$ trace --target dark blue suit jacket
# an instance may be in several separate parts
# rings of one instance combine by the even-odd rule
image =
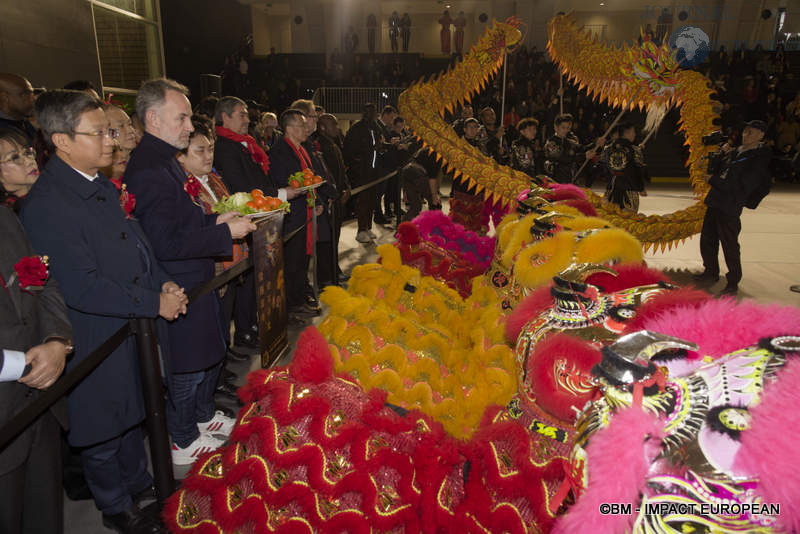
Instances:
[[[142,229],[135,220],[127,219],[119,203],[119,192],[103,175],[91,182],[57,157],[53,156],[26,198],[21,214],[22,221],[36,253],[49,256],[51,276],[58,282],[68,308],[68,317],[73,327],[75,352],[67,363],[67,370],[74,367],[132,317],[154,317],[158,315],[161,286],[170,278],[158,264]],[[135,338],[131,336],[69,394],[70,442],[78,447],[93,444],[117,436],[144,419],[144,411]]]
[[[300,160],[284,137],[277,142],[270,151],[270,177],[275,188],[289,188],[289,176],[302,170]],[[290,200],[290,213],[284,217],[284,233],[286,234],[306,224],[307,212],[307,195],[303,194]],[[300,235],[295,238],[302,238]],[[300,234],[304,234],[303,230]]]
[[[205,215],[202,208],[194,202],[184,188],[187,177],[176,158],[178,151],[175,147],[149,134],[145,134],[139,145],[133,152],[122,180],[136,197],[135,213],[152,245],[158,260],[174,281],[188,291],[214,277],[214,257],[232,256],[232,240],[228,225],[216,225],[216,215]],[[213,292],[191,302],[186,315],[168,324],[172,372],[190,372],[205,369],[220,361],[226,355],[217,295]]]

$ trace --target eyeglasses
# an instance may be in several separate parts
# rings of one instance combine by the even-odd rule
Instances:
[[[107,137],[111,139],[117,139],[120,133],[118,129],[110,128],[106,129],[100,130],[93,132],[76,132],[78,131],[71,132],[75,135],[85,135],[93,137]]]
[[[35,159],[36,155],[35,150],[31,147],[27,147],[22,149],[11,154],[10,156],[3,160],[0,160],[0,164],[9,163],[17,165],[21,165],[23,162],[23,158]]]

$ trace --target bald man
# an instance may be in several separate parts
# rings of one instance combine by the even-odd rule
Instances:
[[[25,135],[28,143],[32,144],[36,129],[28,119],[33,116],[34,94],[32,86],[28,80],[18,75],[10,73],[0,73],[0,127],[16,129]]]

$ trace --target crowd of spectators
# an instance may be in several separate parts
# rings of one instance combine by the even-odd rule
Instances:
[[[32,402],[66,370],[76,367],[132,317],[155,318],[168,402],[166,411],[173,465],[190,465],[199,455],[222,446],[235,421],[217,405],[220,394],[235,398],[234,375],[224,364],[250,358],[240,350],[258,348],[254,274],[245,275],[219,290],[188,300],[186,293],[249,255],[254,222],[234,212],[214,214],[214,205],[235,192],[288,200],[292,210],[284,217],[284,262],[282,271],[286,297],[290,325],[301,328],[321,312],[309,279],[313,245],[318,250],[316,272],[323,286],[343,281],[336,257],[343,205],[350,193],[337,118],[319,111],[310,100],[297,99],[278,116],[249,110],[246,102],[234,96],[205,99],[192,109],[187,88],[173,79],[146,80],[137,93],[135,115],[102,100],[90,82],[73,82],[68,88],[36,91],[24,76],[0,72],[0,233],[10,241],[0,254],[0,368],[16,357],[21,376],[0,376],[1,425]],[[66,415],[62,407],[41,418],[0,452],[0,532],[63,532],[60,428],[69,441],[67,460],[75,466],[108,528],[131,534],[164,532],[158,519],[143,512],[142,505],[155,499],[141,427],[145,415],[135,340],[130,337],[66,396]],[[290,180],[296,172],[322,177],[314,196]],[[19,267],[29,263],[43,267],[44,274],[32,279]]]

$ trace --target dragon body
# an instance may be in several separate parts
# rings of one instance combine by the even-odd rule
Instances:
[[[680,107],[680,130],[685,136],[690,153],[687,163],[696,200],[694,205],[667,215],[646,215],[624,211],[587,189],[587,196],[601,217],[633,234],[647,248],[668,248],[700,231],[705,210],[702,200],[708,190],[704,160],[710,149],[702,144],[702,136],[714,129],[713,121],[717,116],[713,109],[712,90],[706,77],[696,72],[680,69],[667,45],[658,46],[646,40],[641,46],[610,47],[579,28],[574,18],[568,15],[558,15],[548,23],[548,50],[561,71],[582,90],[615,108],[647,110],[648,114],[663,116],[672,107]],[[398,103],[401,113],[426,147],[434,151],[447,169],[488,197],[505,205],[512,204],[520,193],[530,187],[530,179],[523,173],[499,164],[459,137],[443,118],[443,114],[470,100],[501,67],[509,48],[518,44],[522,38],[518,20],[512,19],[504,23],[495,22],[457,65],[443,74],[415,84],[401,94]]]

